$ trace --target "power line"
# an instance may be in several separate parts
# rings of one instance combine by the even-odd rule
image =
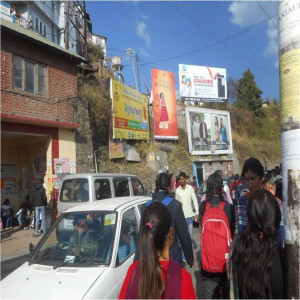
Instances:
[[[273,16],[272,19],[269,15],[261,5],[258,1],[259,0],[256,0],[257,3],[262,10],[266,15],[268,18],[273,24],[276,29],[277,27],[273,20],[272,21]]]
[[[236,51],[232,49],[221,41],[214,35],[205,28],[202,27],[198,22],[194,20],[181,9],[173,3],[171,3],[173,6],[174,7],[180,11],[182,15],[184,15],[187,19],[191,21],[199,27],[203,31],[213,38],[214,39],[219,42],[221,42],[222,46],[226,48],[233,53],[245,61],[252,65],[257,69],[262,70],[260,71],[266,72],[261,68],[259,67],[248,59],[244,57]]]
[[[188,52],[170,57],[147,63],[143,64],[146,65],[155,64],[170,60],[189,55],[202,51],[215,46],[219,44],[223,43],[236,37],[246,32],[263,23],[267,20],[269,19],[267,18],[259,22],[253,25],[252,25],[245,29],[228,37],[224,39],[208,45],[198,49]],[[131,66],[129,65],[124,65],[124,68],[127,67]]]
[[[230,34],[224,29],[224,27],[219,24],[216,19],[211,16],[207,11],[203,12],[199,7],[194,4],[195,9],[196,9],[205,17],[212,23],[215,25],[216,25],[224,32],[228,35]],[[260,61],[264,63],[262,59],[258,57],[256,53],[255,53],[239,39],[238,40],[240,45],[241,45],[252,54],[255,58],[255,59],[259,59]],[[269,70],[271,70],[265,67],[261,69]]]

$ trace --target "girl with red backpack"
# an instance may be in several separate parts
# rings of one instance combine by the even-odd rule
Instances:
[[[206,299],[216,299],[222,297],[224,299],[229,299],[229,283],[226,271],[226,265],[229,254],[229,250],[234,232],[235,226],[235,215],[233,205],[224,201],[222,192],[223,186],[223,181],[220,175],[215,172],[214,174],[210,175],[207,181],[206,201],[201,203],[199,209],[199,216],[201,227],[200,241],[201,247],[201,275]]]
[[[141,229],[141,233],[139,245],[139,260],[134,262],[129,268],[120,293],[119,299],[196,299],[196,297],[192,282],[191,275],[175,261],[170,258],[169,253],[170,248],[173,242],[174,233],[172,225],[172,217],[167,207],[163,204],[159,202],[152,202],[145,210],[142,216]]]

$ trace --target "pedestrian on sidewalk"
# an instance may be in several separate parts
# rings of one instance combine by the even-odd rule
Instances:
[[[196,299],[194,288],[190,274],[176,262],[170,258],[170,249],[173,243],[174,237],[174,230],[172,226],[172,217],[167,207],[162,203],[153,201],[145,210],[142,216],[139,249],[140,256],[138,261],[135,261],[129,268],[120,293],[119,299]]]
[[[45,208],[47,204],[47,199],[45,189],[43,186],[44,181],[42,178],[38,178],[36,183],[33,188],[31,192],[31,199],[33,204],[35,208],[35,231],[34,236],[37,237],[38,235],[40,215],[41,215],[42,224],[42,228],[44,235],[46,232],[46,225]]]
[[[1,216],[3,225],[3,227],[5,223],[5,229],[12,229],[12,215],[13,217],[12,209],[10,205],[10,203],[9,199],[5,199],[5,200],[2,206],[1,207]]]

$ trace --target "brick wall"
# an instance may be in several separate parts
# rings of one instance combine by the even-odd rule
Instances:
[[[41,44],[38,44],[21,37],[2,31],[1,56],[1,106],[2,113],[7,114],[24,117],[55,121],[70,122],[74,122],[74,112],[73,103],[76,99],[77,93],[77,76],[76,65],[80,62],[71,59],[71,57],[48,48]],[[13,89],[13,74],[12,70],[13,62],[13,55],[17,55],[47,65],[48,82],[47,80],[48,93],[46,97]]]

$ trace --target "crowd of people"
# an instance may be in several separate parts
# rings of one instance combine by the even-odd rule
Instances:
[[[282,250],[284,246],[283,227],[282,181],[279,168],[266,173],[258,158],[249,158],[244,163],[241,175],[235,174],[235,180],[225,192],[223,171],[217,170],[209,176],[206,182],[206,191],[199,204],[195,195],[199,185],[194,186],[185,173],[181,171],[176,181],[172,174],[160,173],[156,181],[156,190],[151,200],[144,204],[141,210],[142,214],[138,244],[134,262],[129,269],[119,296],[120,299],[156,299],[160,298],[195,299],[196,295],[190,274],[185,269],[194,267],[195,261],[192,246],[192,235],[193,217],[199,222],[200,232],[200,261],[196,261],[200,265],[203,290],[206,299],[228,298],[261,299],[277,299],[284,298],[284,285],[282,261]]]
[[[9,199],[5,199],[1,207],[1,221],[3,230],[8,230],[13,228],[14,219],[18,223],[18,227],[25,230],[34,229],[34,233],[33,236],[36,237],[46,232],[47,228],[46,221],[46,215],[47,199],[45,189],[43,185],[44,181],[40,178],[37,178],[33,185],[29,195],[26,196],[24,201],[21,205],[18,211],[14,214],[12,207],[11,207]]]

